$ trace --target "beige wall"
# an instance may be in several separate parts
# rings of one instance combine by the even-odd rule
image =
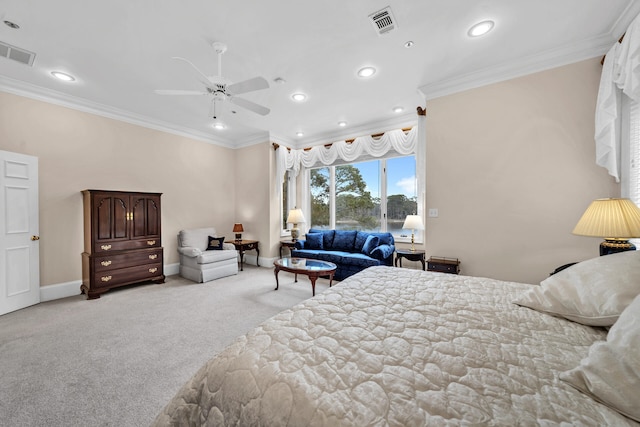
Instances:
[[[83,250],[81,190],[89,188],[95,189],[162,192],[162,224],[165,264],[177,264],[176,233],[183,228],[213,225],[222,233],[230,233],[235,219],[236,185],[235,150],[229,149],[30,99],[0,92],[0,149],[39,157],[40,262],[41,286],[81,280],[81,254]]]
[[[260,144],[254,145],[236,150],[235,174],[236,184],[236,218],[238,222],[242,222],[244,230],[243,238],[259,241],[260,257],[270,257],[270,200],[271,196],[270,183],[271,172],[270,167],[271,145],[265,142]],[[251,251],[248,255],[255,255]]]
[[[571,231],[590,202],[595,198],[619,196],[619,187],[604,169],[595,165],[594,128],[594,112],[601,67],[598,58],[433,100],[427,102],[427,173],[426,208],[439,208],[439,218],[426,218],[426,254],[460,258],[463,274],[534,283],[544,279],[557,266],[598,256],[599,239],[571,235]]]

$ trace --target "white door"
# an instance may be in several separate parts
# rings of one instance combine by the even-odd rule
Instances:
[[[39,303],[40,299],[39,256],[38,180],[38,161],[36,157],[15,153],[0,151],[0,315]]]

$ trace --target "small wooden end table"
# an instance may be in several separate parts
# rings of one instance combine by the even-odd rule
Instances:
[[[295,282],[297,282],[297,274],[303,274],[308,276],[311,282],[312,290],[312,296],[315,296],[315,284],[318,277],[329,277],[329,286],[331,287],[334,274],[337,268],[337,267],[334,263],[312,259],[300,258],[294,258],[286,257],[274,261],[274,272],[276,280],[276,286],[275,291],[279,289],[278,274],[280,270],[290,272],[295,274]]]
[[[279,252],[280,258],[283,258],[282,253],[282,251],[283,247],[287,247],[290,252],[295,246],[296,241],[290,240],[282,240],[280,241],[280,245]]]
[[[398,261],[401,268],[402,266],[402,258],[405,258],[411,261],[420,261],[422,264],[422,268],[424,272],[425,268],[425,250],[397,249],[396,250],[395,266],[398,267]]]
[[[232,243],[239,252],[240,256],[240,261],[241,271],[243,271],[243,262],[244,252],[248,250],[255,250],[257,255],[256,258],[256,265],[259,266],[259,241],[253,240],[231,240],[224,243]]]

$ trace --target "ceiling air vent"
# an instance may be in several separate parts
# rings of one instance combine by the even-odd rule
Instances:
[[[383,9],[369,15],[369,19],[370,19],[378,35],[383,35],[397,28],[397,23],[396,23],[392,13],[391,8],[388,6]]]
[[[35,53],[30,52],[5,43],[0,41],[0,57],[8,58],[27,65],[31,67],[35,58]]]

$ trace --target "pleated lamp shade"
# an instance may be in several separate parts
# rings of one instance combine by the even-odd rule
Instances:
[[[601,245],[600,251],[602,255],[629,250],[634,250],[635,246],[626,240],[630,238],[640,237],[640,208],[631,200],[623,198],[595,199],[583,214],[573,231],[577,235],[606,238]]]

